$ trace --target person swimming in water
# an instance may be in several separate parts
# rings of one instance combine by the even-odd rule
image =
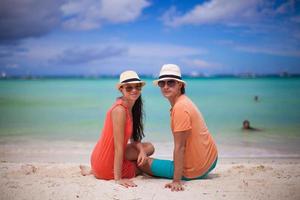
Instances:
[[[260,129],[256,128],[250,126],[250,121],[249,120],[245,120],[243,121],[243,125],[242,129],[245,130],[260,131],[262,131]]]

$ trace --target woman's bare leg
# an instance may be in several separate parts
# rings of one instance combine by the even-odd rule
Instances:
[[[82,165],[79,166],[79,167],[81,171],[80,171],[83,176],[92,175],[93,173],[92,169],[90,167]]]
[[[139,152],[138,151],[133,145],[134,144],[128,144],[126,148],[126,158],[127,160],[136,161],[138,157]],[[152,144],[150,143],[142,143],[142,145],[144,149],[147,156],[151,156],[154,152],[154,148]],[[81,171],[80,171],[83,176],[92,175],[93,173],[92,169],[88,166],[80,165],[79,167]],[[138,169],[137,173],[138,172],[137,174],[141,174],[141,172],[138,168],[137,171]]]

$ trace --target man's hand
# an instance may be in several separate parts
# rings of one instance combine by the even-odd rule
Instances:
[[[170,188],[172,192],[173,191],[182,191],[184,190],[183,183],[182,185],[181,181],[174,181],[165,185],[165,188]]]

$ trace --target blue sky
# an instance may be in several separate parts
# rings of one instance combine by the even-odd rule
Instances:
[[[32,0],[2,0],[0,4],[0,73],[10,75],[115,75],[127,69],[135,70],[141,74],[157,75],[162,65],[166,63],[174,63],[180,66],[184,74],[223,74],[256,73],[260,74],[285,72],[294,73],[300,73],[300,0],[294,0],[283,1],[277,0],[212,0],[208,1],[182,0],[72,0],[50,0],[46,1]]]

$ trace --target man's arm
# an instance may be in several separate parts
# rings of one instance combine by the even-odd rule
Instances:
[[[188,137],[190,134],[190,129],[189,131],[177,132],[176,131],[173,135],[174,137],[174,149],[173,153],[174,167],[173,182],[166,185],[166,187],[171,188],[172,191],[178,191],[183,190],[183,187],[181,183],[181,180],[183,173],[184,159],[186,142]]]
[[[174,150],[173,154],[174,162],[174,172],[173,181],[180,181],[182,177],[183,173],[184,157],[186,143],[187,137],[188,137],[190,132],[188,131],[184,131],[186,132],[177,132],[173,134],[174,136]]]

